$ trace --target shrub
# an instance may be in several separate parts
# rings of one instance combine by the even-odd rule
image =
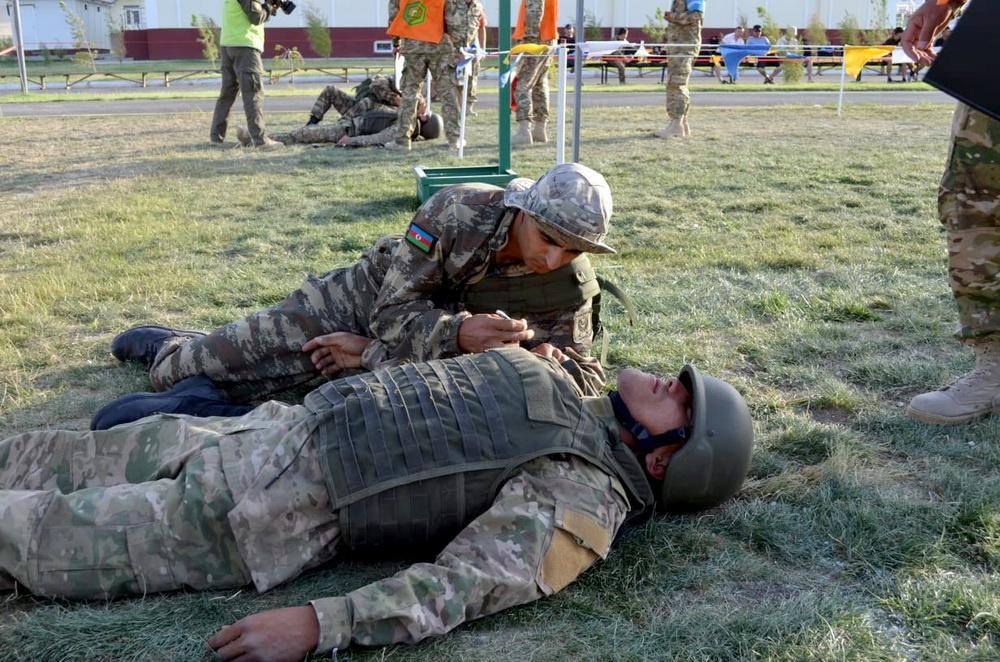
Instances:
[[[307,33],[310,44],[314,52],[321,57],[325,58],[329,57],[332,51],[332,45],[325,15],[321,13],[319,9],[310,4],[305,7],[304,14],[307,25]]]

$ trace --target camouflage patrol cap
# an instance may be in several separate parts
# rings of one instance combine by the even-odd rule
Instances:
[[[540,229],[566,248],[594,253],[612,253],[617,252],[602,241],[607,234],[612,213],[612,196],[607,182],[601,174],[579,163],[565,163],[552,168],[525,190],[522,186],[507,185],[504,201],[507,206],[521,209],[531,215],[539,225]],[[520,178],[514,182],[524,184]]]

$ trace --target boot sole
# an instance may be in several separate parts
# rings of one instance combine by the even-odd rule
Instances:
[[[908,406],[905,412],[908,417],[921,422],[934,425],[956,425],[965,423],[988,416],[995,413],[1000,413],[1000,409],[994,408],[983,412],[952,417],[934,414],[922,411]]]

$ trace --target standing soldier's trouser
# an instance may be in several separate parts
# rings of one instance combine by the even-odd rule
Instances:
[[[477,102],[478,98],[478,91],[479,85],[478,80],[481,70],[481,64],[480,59],[477,58],[473,60],[469,81],[469,86],[468,103],[470,106]]]
[[[402,98],[396,132],[396,140],[400,143],[408,143],[415,128],[417,111],[418,96],[429,70],[435,82],[435,90],[438,92],[445,132],[449,144],[457,144],[460,134],[458,96],[455,69],[457,59],[453,46],[444,42],[437,50],[431,53],[406,53],[404,66],[400,85]]]
[[[350,118],[341,118],[333,122],[329,122],[321,124],[304,126],[287,133],[271,134],[273,139],[286,144],[335,143],[345,136],[351,135],[354,124],[354,120]]]
[[[249,132],[254,145],[262,144],[264,140],[264,122],[262,106],[262,82],[263,68],[259,51],[249,47],[234,47],[226,46],[222,48],[221,61],[222,80],[220,94],[214,112],[210,136],[213,141],[221,141],[226,134],[228,123],[228,116],[238,92],[242,92],[243,103]]]
[[[282,303],[222,327],[203,337],[169,341],[161,348],[150,369],[150,380],[155,390],[166,390],[180,380],[196,374],[206,375],[225,391],[233,402],[246,402],[305,383],[319,376],[308,355],[301,351],[303,344],[317,336],[340,330],[371,337],[367,315],[378,294],[378,285],[366,278],[366,256],[359,263],[351,267],[334,270],[320,277],[310,276],[299,289],[289,295]]]
[[[1000,336],[1000,122],[963,104],[959,104],[954,120],[951,151],[947,168],[939,190],[939,218],[948,231],[949,281],[959,309],[958,338],[965,340]]]
[[[668,48],[668,54],[672,56],[668,60],[668,77],[666,87],[666,109],[669,120],[681,120],[687,116],[690,105],[690,95],[688,85],[692,69],[694,58],[698,51],[701,40],[701,24],[689,26],[673,26],[669,29],[667,38],[669,43],[688,44],[694,45],[676,48]],[[688,57],[676,57],[684,54]]]
[[[517,104],[516,117],[517,121],[529,120],[538,123],[546,123],[549,116],[549,85],[548,76],[550,60],[550,56],[534,56],[526,54],[523,59],[517,71],[517,77],[516,100]]]
[[[348,112],[352,106],[357,102],[354,96],[340,90],[334,85],[330,85],[325,87],[315,102],[310,114],[317,119],[321,120],[332,105],[342,116]]]
[[[270,419],[276,415],[265,406],[243,417],[200,419],[182,416],[155,416],[104,431],[88,432],[52,431],[28,433],[0,441],[0,589],[9,588],[11,578],[39,595],[101,600],[121,595],[180,589],[231,588],[249,583],[250,575],[240,556],[227,516],[235,504],[226,479],[220,440],[245,430],[248,437],[232,448],[258,452],[277,443]]]

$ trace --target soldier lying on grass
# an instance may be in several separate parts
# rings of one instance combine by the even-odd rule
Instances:
[[[505,188],[479,184],[452,185],[431,197],[416,214],[405,237],[383,237],[355,265],[310,278],[282,303],[206,334],[154,326],[140,326],[115,337],[111,351],[119,360],[140,362],[150,368],[150,380],[161,395],[130,400],[129,408],[118,403],[96,415],[92,425],[96,430],[156,413],[185,413],[195,415],[238,415],[251,409],[243,404],[355,365],[370,370],[387,363],[449,357],[522,342],[529,348],[547,342],[567,349],[567,365],[588,395],[599,394],[605,378],[600,364],[591,356],[593,299],[600,292],[592,267],[583,252],[614,253],[604,242],[612,212],[611,192],[603,176],[581,164],[562,164],[535,181],[517,179]],[[354,334],[377,340],[360,349],[349,340]],[[505,319],[495,313],[499,308],[515,318]]]
[[[685,366],[677,378],[662,379],[634,369],[620,372],[617,391],[601,398],[583,398],[559,351],[545,343],[532,352],[513,347],[442,360],[395,366],[332,381],[311,392],[300,407],[268,402],[239,418],[196,418],[163,414],[100,432],[47,431],[23,434],[0,442],[0,591],[20,583],[38,595],[96,600],[180,589],[224,589],[253,583],[258,591],[268,590],[340,555],[384,556],[393,549],[425,561],[342,596],[317,596],[310,604],[260,612],[223,628],[208,641],[223,659],[292,660],[357,644],[373,646],[415,642],[448,632],[464,622],[557,593],[608,552],[622,524],[648,516],[652,509],[687,510],[710,508],[736,494],[746,475],[752,447],[752,422],[744,400],[730,385]]]

